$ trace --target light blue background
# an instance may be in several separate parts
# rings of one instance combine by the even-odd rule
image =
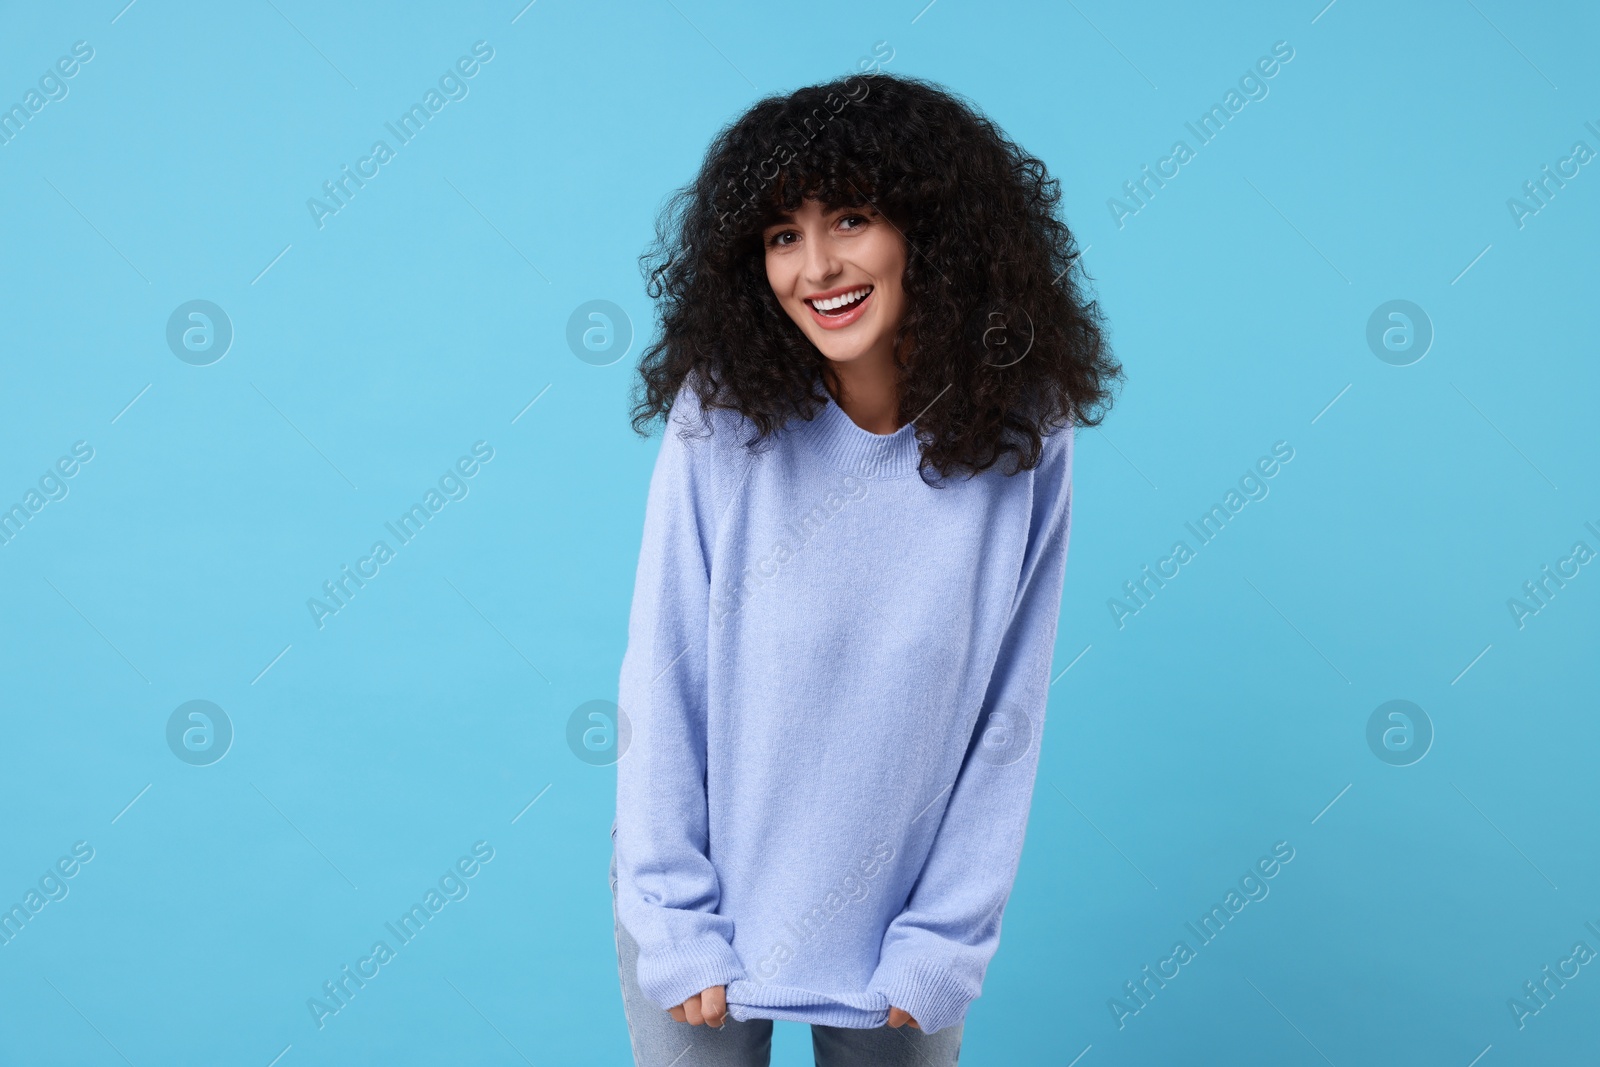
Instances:
[[[1590,963],[1520,1031],[1506,1002],[1600,926],[1595,704],[1600,568],[1590,564],[1519,630],[1506,602],[1580,540],[1600,550],[1593,308],[1600,173],[1592,162],[1520,229],[1506,202],[1580,140],[1600,150],[1592,8],[1485,0],[1424,4],[1044,5],[824,3],[759,12],[737,3],[367,5],[98,2],[0,9],[0,103],[10,106],[81,39],[95,56],[0,152],[0,282],[4,299],[0,503],[9,508],[79,439],[95,455],[0,553],[4,754],[0,905],[16,901],[79,839],[96,855],[0,954],[0,1063],[80,1064],[627,1063],[606,877],[615,770],[580,761],[566,743],[567,718],[585,701],[615,698],[647,482],[658,442],[630,433],[625,401],[652,314],[636,264],[662,197],[691,176],[712,133],[761,95],[846,73],[886,41],[890,70],[933,77],[970,96],[1057,175],[1129,379],[1108,423],[1079,435],[1073,531],[1049,716],[1026,848],[999,951],[968,1019],[963,1063],[1547,1065],[1597,1047],[1600,964]],[[469,888],[319,1032],[305,1005],[479,839],[496,850]],[[478,440],[496,450],[469,487],[320,631],[305,605]],[[1270,887],[1120,1030],[1108,1004],[1279,840],[1297,850]],[[324,229],[305,206],[480,39],[495,57]],[[1295,456],[1226,529],[1119,630],[1106,605],[1280,440]],[[1392,298],[1417,302],[1437,332],[1427,356],[1403,368],[1378,359],[1364,338],[1372,310]],[[193,698],[220,704],[237,733],[220,763],[190,767],[166,747],[167,717]],[[1388,766],[1366,745],[1367,718],[1391,698],[1418,703],[1437,733],[1420,763]],[[192,367],[166,347],[167,317],[192,298],[224,307],[236,336],[219,363]],[[626,308],[637,335],[622,359],[596,367],[567,348],[568,315],[594,298]],[[1295,54],[1209,145],[1185,130],[1280,40]],[[1182,137],[1197,156],[1120,229],[1106,203]],[[804,1028],[780,1023],[776,1064],[810,1063]]]

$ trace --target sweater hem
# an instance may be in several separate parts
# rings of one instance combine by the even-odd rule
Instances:
[[[747,978],[729,985],[726,992],[730,1013],[741,1021],[753,1018],[777,1019],[859,1029],[886,1025],[889,1005],[881,995],[872,992],[838,995],[828,995],[809,989],[774,985]]]
[[[874,1011],[846,1007],[835,1003],[825,1005],[781,1006],[758,1005],[729,1000],[728,1005],[730,1016],[741,1022],[757,1019],[788,1021],[853,1029],[873,1029],[887,1025],[888,1010]]]

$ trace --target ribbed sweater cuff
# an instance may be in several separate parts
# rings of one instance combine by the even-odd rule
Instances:
[[[746,976],[741,962],[729,943],[718,934],[706,934],[677,944],[651,950],[641,948],[637,964],[637,979],[641,990],[663,1010],[669,1010],[712,986],[725,985]]]
[[[975,997],[965,982],[952,972],[924,960],[908,960],[903,963],[890,965],[883,975],[884,981],[878,988],[887,998],[890,1005],[908,1012],[924,1032],[932,1033],[963,1021],[969,1005]]]

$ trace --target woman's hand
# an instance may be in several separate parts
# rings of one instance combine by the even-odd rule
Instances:
[[[724,1024],[726,1016],[725,988],[721,985],[706,988],[702,993],[689,997],[682,1005],[672,1008],[669,1013],[674,1020],[698,1026],[704,1023],[719,1030]]]
[[[890,1006],[887,1026],[897,1028],[904,1024],[908,1024],[914,1028],[920,1029],[919,1025],[911,1015],[898,1007]]]

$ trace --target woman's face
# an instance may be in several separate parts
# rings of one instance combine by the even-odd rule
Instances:
[[[892,363],[894,337],[906,305],[902,282],[906,261],[906,244],[899,230],[870,206],[825,209],[819,202],[807,198],[793,216],[764,230],[765,266],[769,284],[787,314],[827,359],[837,362],[858,361]]]

